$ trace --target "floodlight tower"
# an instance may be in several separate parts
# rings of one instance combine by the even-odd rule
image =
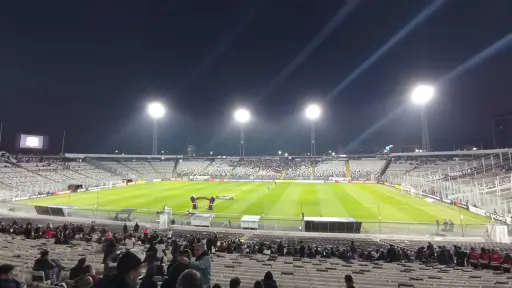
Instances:
[[[240,122],[240,156],[244,156],[245,154],[245,149],[244,128],[244,124],[248,122],[249,121],[251,117],[250,113],[247,109],[243,108],[240,108],[234,111],[234,118],[239,124]]]
[[[149,115],[153,120],[153,134],[152,149],[152,153],[153,155],[157,155],[158,147],[156,146],[158,146],[157,142],[158,142],[157,136],[158,124],[158,120],[164,116],[165,112],[165,108],[162,103],[156,102],[151,102],[153,103],[149,103],[147,107],[147,111]]]
[[[421,110],[421,119],[422,141],[422,151],[430,151],[430,145],[427,120],[426,107],[427,103],[434,97],[435,93],[435,89],[433,86],[425,84],[419,84],[412,90],[411,97],[412,102],[416,105],[420,106]]]
[[[316,142],[315,135],[314,122],[320,117],[321,111],[320,107],[316,104],[311,104],[307,106],[305,110],[305,114],[306,118],[310,120],[311,130],[311,156],[314,156],[316,151]]]

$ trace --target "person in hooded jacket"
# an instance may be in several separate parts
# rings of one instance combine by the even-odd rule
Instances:
[[[267,271],[264,276],[263,280],[262,280],[264,287],[265,288],[277,288],[278,286],[276,281],[274,280],[273,275],[270,271]]]

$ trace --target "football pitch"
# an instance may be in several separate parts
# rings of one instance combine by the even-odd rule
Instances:
[[[35,205],[70,205],[85,209],[93,209],[116,212],[124,208],[134,208],[140,211],[152,211],[161,210],[165,204],[173,210],[173,216],[180,218],[192,208],[190,197],[234,196],[234,200],[216,200],[213,211],[216,215],[215,221],[230,221],[238,222],[243,215],[261,215],[261,221],[281,219],[300,222],[300,216],[303,211],[306,217],[344,217],[363,222],[380,222],[423,223],[434,223],[437,217],[442,222],[444,218],[450,219],[457,224],[483,224],[490,222],[488,218],[475,214],[463,209],[438,202],[431,203],[421,198],[402,193],[393,188],[377,184],[293,183],[229,182],[198,182],[182,181],[178,182],[167,181],[163,182],[147,183],[90,192],[74,193],[21,201],[20,202]],[[198,200],[199,212],[207,212],[208,200]]]

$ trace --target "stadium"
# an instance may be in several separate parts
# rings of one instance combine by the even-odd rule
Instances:
[[[427,167],[410,166],[410,163],[400,164],[399,158],[407,155],[391,155],[389,160],[374,158],[352,159],[348,156],[334,156],[315,159],[310,157],[244,157],[200,159],[180,159],[176,156],[158,156],[152,161],[152,156],[78,155],[68,154],[65,158],[51,157],[52,165],[45,166],[45,158],[38,159],[24,158],[28,163],[16,163],[27,169],[18,176],[16,170],[4,174],[10,185],[25,185],[33,195],[16,192],[14,202],[42,206],[56,206],[73,207],[71,214],[110,219],[123,209],[136,209],[131,217],[156,221],[156,212],[166,205],[172,209],[174,218],[186,220],[189,213],[207,214],[211,211],[216,216],[212,218],[213,225],[226,225],[229,220],[232,226],[237,226],[244,215],[260,216],[260,224],[267,228],[296,229],[301,226],[301,213],[308,217],[328,217],[354,219],[363,223],[363,232],[377,232],[378,224],[384,229],[402,225],[415,224],[424,229],[430,225],[435,231],[435,221],[440,218],[452,220],[457,226],[464,225],[456,233],[486,228],[487,218],[456,206],[437,201],[426,202],[424,194],[441,193],[434,188],[445,181],[438,180],[427,183],[415,183],[414,179],[433,172]],[[195,197],[216,198],[212,211],[208,209],[209,200],[198,201],[197,209],[193,209],[190,198]],[[466,162],[444,162],[447,171],[461,165],[465,167]],[[34,198],[48,190],[54,191],[54,196]],[[474,200],[451,197],[448,201],[459,201],[464,204]],[[415,227],[408,227],[403,231],[408,233]],[[435,171],[437,176],[448,172]],[[480,160],[475,160],[470,164],[475,166]],[[410,179],[401,179],[406,174]],[[471,165],[471,169],[481,169]],[[452,195],[459,194],[452,190]],[[461,222],[460,215],[465,215]]]
[[[220,239],[244,239],[246,243],[275,243],[278,238],[290,247],[301,243],[320,245],[321,247],[347,246],[354,239],[362,249],[380,249],[389,243],[398,244],[403,255],[424,241],[435,241],[439,245],[463,245],[464,250],[481,241],[492,242],[494,246],[509,251],[507,223],[510,223],[509,195],[512,187],[510,172],[511,150],[454,151],[455,152],[383,153],[378,155],[187,157],[177,155],[66,154],[52,157],[11,155],[6,152],[1,153],[2,206],[3,222],[14,218],[20,222],[30,218],[35,223],[55,222],[95,223],[93,225],[104,225],[115,232],[124,223],[141,225],[161,231],[172,229],[174,237],[211,237],[213,231]],[[257,274],[243,274],[244,267],[253,267],[255,273],[261,273],[260,269],[249,263],[253,259],[267,266],[260,266],[266,269],[271,265],[284,265],[283,268],[272,268],[273,273],[283,270],[276,278],[281,284],[286,281],[299,281],[297,285],[308,285],[310,277],[302,278],[297,273],[308,267],[298,268],[299,261],[287,262],[286,258],[235,258],[233,274],[248,281]],[[390,286],[397,281],[392,275],[396,268],[384,265],[384,274]],[[320,265],[333,269],[340,264],[302,260],[300,265]],[[217,252],[215,261],[227,267],[233,264]],[[225,272],[213,272],[216,282],[226,284],[228,279],[220,275]],[[345,267],[340,272],[354,272],[354,262],[342,262]],[[81,247],[95,258],[95,245]],[[418,269],[415,263],[405,269]],[[19,248],[26,244],[16,242]],[[65,263],[72,265],[72,258]],[[379,281],[370,277],[367,281]]]
[[[271,288],[512,287],[512,249],[512,103],[510,78],[512,63],[512,1],[369,1],[365,0],[315,1],[230,0],[226,1],[123,1],[117,5],[108,1],[4,1],[2,8],[2,76],[0,114],[0,288]]]

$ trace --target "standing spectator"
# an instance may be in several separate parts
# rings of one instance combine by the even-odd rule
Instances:
[[[264,288],[264,285],[262,281],[261,280],[257,280],[257,282],[256,280],[253,286],[255,288]]]
[[[356,249],[354,241],[351,241],[350,247],[349,247],[352,258],[355,259],[357,256],[357,249]]]
[[[134,226],[133,231],[134,233],[138,233],[140,228],[139,224],[136,222]]]
[[[123,235],[127,235],[128,233],[128,227],[126,223],[124,223],[123,228]]]
[[[194,261],[190,261],[185,258],[181,259],[181,262],[185,264],[189,264],[191,269],[195,270],[201,274],[203,283],[205,287],[209,287],[211,278],[211,261],[209,253],[206,249],[204,244],[198,242],[194,248],[196,257]]]
[[[125,248],[128,250],[134,249],[136,241],[131,233],[129,233],[127,238],[126,238],[124,242],[125,242]]]
[[[102,262],[103,265],[104,263],[104,272],[105,274],[108,268],[108,260],[112,255],[116,253],[117,248],[117,244],[116,243],[112,237],[108,238],[106,239],[108,239],[104,245],[104,254]]]
[[[144,258],[144,254],[134,249],[124,253],[119,259],[117,263],[116,271],[115,275],[107,276],[97,288],[119,288],[136,287],[137,281],[141,274],[140,269]]]
[[[156,253],[156,257],[160,260],[160,264],[164,263],[163,262],[164,256],[168,257],[167,256],[165,249],[164,241],[163,239],[159,239],[156,244],[155,247],[157,251]]]
[[[12,272],[15,268],[15,266],[8,264],[4,264],[0,266],[0,287],[3,288],[21,288],[22,284],[12,277]]]
[[[304,258],[305,256],[306,247],[305,246],[302,242],[303,241],[300,241],[300,245],[299,250],[300,258]]]

